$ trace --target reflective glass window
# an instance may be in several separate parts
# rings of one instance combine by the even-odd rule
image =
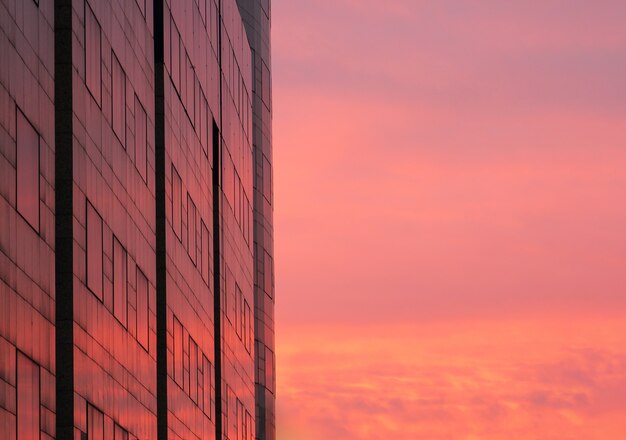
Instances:
[[[188,192],[187,197],[187,236],[188,253],[193,263],[196,264],[197,256],[197,230],[196,211],[196,207]]]
[[[39,366],[23,354],[18,351],[17,358],[17,439],[38,439],[40,435],[40,377]]]
[[[147,182],[147,118],[145,110],[143,106],[135,94],[135,163],[137,168],[144,181]]]
[[[252,344],[252,339],[251,310],[248,302],[244,299],[244,344],[248,352],[250,353]]]
[[[104,440],[104,414],[92,405],[87,404],[87,428],[88,434],[87,436],[88,440]]]
[[[192,401],[198,403],[198,397],[197,393],[198,389],[198,347],[194,340],[190,338],[189,342],[190,360],[189,366],[190,374],[190,385],[189,390]]]
[[[149,287],[147,278],[139,268],[137,268],[137,341],[147,350],[149,350]]]
[[[86,248],[87,260],[87,286],[102,302],[103,298],[103,240],[102,229],[103,231],[102,219],[93,206],[87,200],[87,219],[86,224],[87,233]]]
[[[16,185],[17,191],[17,210],[37,232],[39,230],[39,145],[40,141],[39,136],[34,128],[18,108],[17,113],[17,181]]]
[[[271,186],[272,172],[271,165],[267,157],[263,154],[263,194],[267,201],[271,203],[272,196],[271,191]]]
[[[208,283],[209,279],[209,247],[210,249],[209,240],[209,234],[208,229],[204,222],[205,221],[201,221],[201,272],[203,280]]]
[[[116,55],[112,51],[112,95],[111,99],[112,103],[112,123],[114,132],[122,144],[122,145],[126,149],[125,140],[126,96],[126,78],[125,73]]]
[[[235,325],[236,333],[240,339],[242,339],[243,317],[243,297],[242,292],[238,284],[235,282]]]
[[[172,17],[171,26],[171,35],[170,39],[171,53],[171,73],[172,81],[176,89],[180,91],[180,35]]]
[[[174,366],[174,379],[177,384],[182,387],[183,385],[183,331],[182,326],[179,320],[174,316],[173,335],[173,340],[174,348],[173,346]]]
[[[129,438],[129,433],[119,425],[115,424],[114,435],[114,440],[128,440]]]
[[[182,241],[182,183],[181,178],[176,169],[172,165],[172,226],[177,237]]]
[[[212,370],[212,365],[208,359],[203,354],[203,377],[204,385],[203,383],[204,403],[203,407],[205,414],[211,418],[211,412],[212,380],[213,371]]]
[[[85,1],[85,66],[86,84],[90,92],[99,105],[101,101],[101,28],[89,4]]]
[[[128,303],[127,288],[127,252],[116,238],[114,238],[113,251],[113,267],[114,313],[115,316],[125,328],[127,325],[127,307]]]

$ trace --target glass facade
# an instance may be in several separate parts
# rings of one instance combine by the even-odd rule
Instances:
[[[255,89],[270,59],[258,56],[244,23],[245,10],[233,0],[39,0],[0,3],[0,48],[7,59],[0,71],[0,319],[0,421],[4,438],[51,438],[110,439],[193,438],[250,440],[267,437],[273,424],[273,384],[259,401],[259,371],[273,371],[273,274],[267,282],[264,273],[272,273],[271,204],[259,206],[259,197],[271,202],[271,176],[270,148],[259,139],[259,116]],[[259,224],[270,229],[263,240],[259,235]],[[259,291],[271,300],[260,307]],[[253,7],[269,9],[265,1]]]

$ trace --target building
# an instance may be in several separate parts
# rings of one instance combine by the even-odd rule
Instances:
[[[0,429],[8,438],[149,439],[153,438],[274,439],[273,233],[271,198],[271,105],[268,1],[204,0],[0,0],[0,56],[5,61],[0,70]]]

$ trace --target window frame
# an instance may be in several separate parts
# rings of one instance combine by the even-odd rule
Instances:
[[[85,82],[86,88],[100,109],[102,109],[102,26],[96,16],[92,8],[87,0],[85,0],[84,9],[84,55],[85,77]],[[98,97],[94,96],[95,90],[91,89],[88,79],[88,58],[87,54],[88,50],[87,20],[88,9],[99,29],[99,59],[98,68],[99,72]]]
[[[35,127],[19,106],[16,105],[16,109],[15,134],[16,138],[15,147],[15,159],[16,163],[15,170],[15,209],[22,218],[38,235],[40,235],[41,227],[41,141],[41,136]],[[30,220],[26,217],[27,213],[20,211],[20,192],[19,175],[20,163],[19,159],[20,153],[20,138],[19,134],[20,118],[24,120],[32,130],[37,137],[37,195],[37,226],[33,225]]]
[[[100,302],[104,304],[104,277],[104,222],[101,215],[88,198],[86,200],[85,229],[85,235],[86,239],[85,244],[85,253],[86,271],[85,284],[87,288]],[[93,290],[89,281],[90,277],[89,264],[89,206],[100,219],[100,231],[101,253],[100,261],[101,259],[101,293],[99,294]]]

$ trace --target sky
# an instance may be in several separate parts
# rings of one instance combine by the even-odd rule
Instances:
[[[278,440],[346,439],[615,439],[626,437],[626,299],[626,2],[614,0],[523,1],[469,0],[275,0],[272,5],[272,40]]]

